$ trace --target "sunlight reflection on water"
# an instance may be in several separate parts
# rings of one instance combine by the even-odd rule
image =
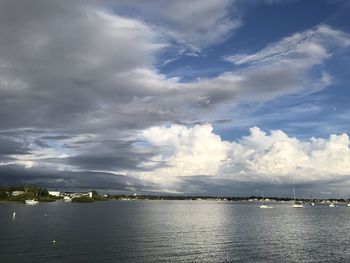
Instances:
[[[274,204],[275,209],[259,209],[256,204],[206,201],[146,201],[124,202],[112,201],[86,204],[48,203],[30,207],[18,204],[0,204],[1,226],[0,246],[2,262],[39,262],[43,261],[58,262],[346,262],[350,257],[350,224],[348,219],[350,215],[350,208],[340,206],[334,209],[322,206],[308,207],[301,209],[292,209],[289,204]],[[12,220],[13,211],[16,211],[16,221]]]

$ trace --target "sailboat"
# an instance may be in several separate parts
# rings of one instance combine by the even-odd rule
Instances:
[[[310,206],[314,206],[315,204],[313,201],[312,195],[310,193],[310,204],[309,202]]]
[[[293,186],[294,201],[294,204],[291,206],[294,208],[303,208],[303,203],[299,201],[296,201],[295,190]]]
[[[260,205],[260,208],[265,208],[263,209],[268,208],[274,208],[271,206],[266,204],[266,203],[262,203],[264,204]],[[264,202],[264,197],[263,192],[262,190],[262,199]]]

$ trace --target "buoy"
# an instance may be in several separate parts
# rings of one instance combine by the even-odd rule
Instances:
[[[16,212],[13,212],[13,220],[15,220]]]

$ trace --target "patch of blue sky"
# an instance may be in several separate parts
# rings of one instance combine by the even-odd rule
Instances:
[[[287,96],[265,103],[258,103],[242,105],[238,107],[234,108],[218,117],[218,121],[213,123],[215,132],[219,134],[224,140],[235,140],[241,137],[249,134],[249,128],[255,126],[265,131],[276,130],[281,130],[287,133],[288,135],[302,139],[306,139],[313,136],[324,138],[328,137],[330,133],[349,133],[350,129],[350,122],[340,121],[340,119],[346,119],[349,112],[346,103],[342,104],[338,103],[330,96],[323,91],[305,96]]]
[[[170,77],[178,77],[181,82],[190,82],[205,78],[212,78],[228,71],[235,71],[243,67],[227,62],[222,58],[237,54],[250,54],[258,51],[270,44],[294,33],[308,29],[327,22],[337,21],[337,24],[341,24],[339,20],[333,19],[335,13],[345,4],[341,1],[325,1],[311,0],[309,1],[290,1],[282,2],[273,6],[266,4],[255,4],[254,6],[242,7],[242,26],[230,33],[224,42],[216,44],[204,49],[199,53],[194,56],[185,52],[178,52],[182,48],[172,45],[169,50],[163,52],[157,65],[160,72]]]

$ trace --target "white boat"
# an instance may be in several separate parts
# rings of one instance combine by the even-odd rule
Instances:
[[[267,208],[273,208],[273,207],[264,203],[261,205],[260,204],[260,208],[266,209]],[[263,190],[262,193],[262,200],[265,201],[269,201],[269,199],[264,199]]]
[[[64,196],[63,201],[66,202],[71,202],[72,198],[68,196]]]
[[[348,203],[347,206],[350,207],[350,203]]]
[[[335,206],[332,202],[331,204],[330,202],[329,207],[335,207]]]
[[[298,202],[296,201],[295,190],[293,186],[294,201],[294,204],[292,204],[293,209],[294,208],[303,208],[304,207],[302,202]]]
[[[30,205],[35,205],[39,203],[39,201],[32,199],[27,199],[29,200],[25,200],[25,204]]]
[[[267,208],[274,208],[272,206],[264,204],[260,205],[260,208],[266,209]]]
[[[310,204],[309,202],[310,206],[314,206],[315,205],[314,200],[310,192]]]
[[[293,206],[291,207],[296,208],[303,208],[304,207],[302,203],[295,203],[291,205]]]

